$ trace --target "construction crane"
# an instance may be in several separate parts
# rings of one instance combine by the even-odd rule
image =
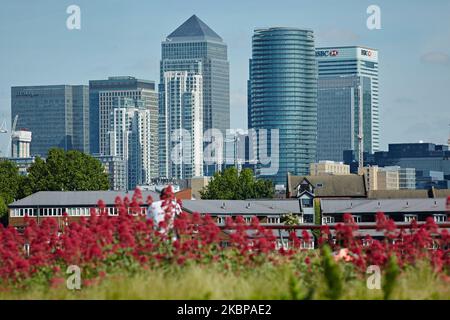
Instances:
[[[363,151],[363,94],[362,87],[360,84],[358,87],[359,93],[359,97],[358,124],[358,154],[359,152],[358,161],[358,172],[362,172],[364,166]]]
[[[16,133],[16,131],[15,131],[18,119],[18,115],[17,114],[14,118],[13,123],[11,129],[11,133],[8,145],[7,150],[10,150],[11,149],[11,145],[12,139]],[[1,133],[5,134],[9,132],[8,131],[6,127],[6,122],[5,120],[2,124],[2,125],[0,128],[0,135]],[[0,152],[1,154],[1,150]]]

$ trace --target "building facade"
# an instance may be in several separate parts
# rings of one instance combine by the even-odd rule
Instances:
[[[370,166],[359,169],[359,174],[364,176],[367,191],[382,190],[399,190],[399,171],[390,169],[381,168],[377,166]]]
[[[30,131],[24,130],[18,130],[20,131],[16,131],[12,132],[11,139],[11,157],[14,158],[30,158],[31,154],[30,150],[32,138],[32,134]]]
[[[259,136],[257,143],[257,155],[260,160],[264,154],[278,159],[278,169],[276,174],[265,175],[261,169],[264,165],[260,164],[256,171],[258,176],[270,179],[277,185],[285,185],[287,172],[298,175],[309,173],[309,164],[315,162],[316,156],[317,126],[317,66],[315,56],[315,43],[313,31],[294,28],[283,28],[255,29],[252,41],[252,57],[250,61],[250,75],[248,85],[248,128],[259,131],[268,130],[268,141],[263,141]],[[272,145],[269,141],[274,130],[278,130],[278,152],[272,149]]]
[[[314,176],[319,175],[343,175],[350,174],[350,166],[346,165],[341,162],[327,161],[319,161],[318,163],[314,163],[310,164],[310,175]]]
[[[101,162],[105,170],[108,175],[109,180],[110,190],[114,190],[119,191],[126,190],[128,189],[127,178],[128,177],[127,168],[126,164],[122,157],[118,156],[100,156],[98,155],[93,157]]]
[[[150,110],[146,108],[144,101],[121,97],[115,97],[113,100],[113,109],[110,118],[110,122],[108,134],[109,155],[121,157],[125,163],[127,175],[127,188],[132,190],[138,185],[143,185],[150,184],[153,177],[151,177],[151,125],[152,119]]]
[[[164,73],[164,90],[165,94],[164,105],[162,112],[165,116],[163,120],[160,124],[164,130],[161,133],[161,144],[166,151],[166,155],[160,165],[160,170],[161,176],[171,179],[188,179],[197,176],[203,176],[203,100],[203,78],[200,74],[184,71],[170,71]]]
[[[227,56],[227,46],[223,41],[221,37],[195,15],[193,15],[165,39],[162,43],[162,47],[160,67],[160,84],[159,88],[160,96],[160,136],[161,142],[166,134],[164,124],[167,116],[164,112],[166,107],[165,78],[166,72],[177,71],[183,71],[192,72],[202,76],[203,84],[201,89],[203,98],[203,132],[212,129],[218,129],[224,136],[225,130],[230,128],[229,74],[229,64]],[[164,164],[170,155],[163,142],[160,148],[160,163]],[[205,174],[212,175],[220,164],[216,166],[205,166]],[[163,165],[163,170],[160,174],[163,178],[166,173]],[[222,159],[222,155],[218,155],[218,160]]]
[[[145,108],[149,110],[151,119],[150,128],[150,143],[148,147],[151,148],[151,157],[150,176],[154,178],[158,177],[158,117],[158,99],[154,81],[142,80],[127,76],[122,77],[110,77],[105,80],[93,80],[89,82],[90,116],[90,150],[91,154],[106,155],[110,155],[109,137],[110,123],[110,117],[113,111],[113,107],[114,99],[122,97],[143,101]]]
[[[379,150],[379,137],[380,133],[379,116],[378,50],[362,47],[327,47],[316,49],[319,76],[318,99],[318,143],[317,160],[324,160],[343,161],[343,150],[350,150],[359,150],[358,141],[360,104],[362,99],[362,117],[363,151],[371,153]]]
[[[56,85],[54,86],[20,86],[11,88],[11,118],[13,119],[18,115],[16,128],[27,130],[33,132],[33,142],[30,148],[30,154],[33,156],[37,155],[45,157],[49,149],[55,147],[61,148],[65,150],[77,150],[83,152],[89,152],[89,115],[88,86]]]

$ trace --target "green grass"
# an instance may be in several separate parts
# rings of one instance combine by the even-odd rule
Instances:
[[[224,272],[219,265],[172,267],[164,271],[160,270],[142,271],[133,275],[123,274],[108,275],[101,283],[81,288],[78,292],[66,289],[65,284],[56,288],[52,288],[42,285],[35,285],[25,289],[15,289],[11,291],[0,291],[0,299],[190,299],[298,299],[325,299],[329,296],[329,288],[321,272],[305,272],[303,278],[297,275],[295,267],[290,264],[278,266],[265,265],[249,270],[244,270],[239,273]],[[426,267],[409,268],[400,274],[396,281],[390,299],[450,299],[450,284],[439,278]],[[339,299],[383,299],[383,290],[367,290],[365,278],[348,277],[344,276],[343,289]]]

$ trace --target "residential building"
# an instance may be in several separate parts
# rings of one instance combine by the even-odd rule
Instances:
[[[146,108],[144,101],[129,98],[119,97],[113,98],[113,107],[112,112],[109,118],[110,122],[108,133],[108,145],[110,149],[108,154],[112,156],[120,156],[124,161],[126,166],[127,178],[127,188],[133,190],[137,185],[150,184],[151,180],[151,123],[153,119],[150,110]]]
[[[135,77],[127,76],[119,76],[117,77],[110,77],[105,80],[93,80],[89,81],[90,116],[90,147],[91,154],[104,155],[110,155],[109,134],[111,120],[110,118],[113,112],[115,98],[126,98],[143,101],[144,108],[148,110],[150,115],[150,120],[149,141],[148,148],[150,148],[150,166],[148,174],[152,179],[158,177],[158,154],[159,150],[158,145],[158,99],[154,81],[136,79]]]
[[[125,162],[121,156],[110,156],[112,155],[104,156],[98,155],[93,157],[101,162],[105,169],[105,171],[108,175],[109,180],[110,190],[114,190],[118,191],[123,190],[128,190],[127,180],[128,174],[127,170],[127,166]]]
[[[203,131],[208,133],[210,129],[217,129],[225,136],[225,130],[230,128],[229,74],[229,64],[227,54],[227,46],[219,35],[195,15],[193,15],[167,37],[162,43],[162,53],[160,65],[160,84],[159,88],[160,98],[160,140],[164,142],[164,137],[168,131],[165,126],[167,114],[165,113],[167,104],[165,100],[168,95],[165,91],[166,86],[165,81],[166,72],[187,72],[199,75],[202,79],[201,91],[203,102]],[[163,142],[160,147],[160,162],[162,167],[160,177],[167,177],[166,164],[171,151],[166,149],[167,145]],[[205,175],[211,175],[220,168],[223,154],[216,154],[217,160],[215,165],[205,165]]]
[[[203,101],[203,78],[200,74],[184,71],[169,71],[164,73],[164,91],[165,95],[163,108],[161,109],[164,117],[160,123],[165,130],[160,135],[162,149],[166,150],[165,156],[160,163],[160,176],[170,179],[188,179],[197,176],[203,176]]]
[[[350,174],[350,166],[348,165],[343,164],[343,162],[325,161],[320,161],[317,163],[311,163],[310,166],[310,175],[314,176],[319,175],[343,175]]]
[[[361,117],[362,115],[363,151],[371,153],[379,150],[379,137],[380,133],[379,112],[378,51],[375,49],[355,46],[347,47],[334,47],[316,48],[319,78],[318,85],[318,114],[317,118],[318,124],[318,141],[317,160],[326,160],[343,161],[343,150],[355,150],[359,155],[358,136],[359,131],[360,105],[362,101]]]
[[[386,166],[388,167],[384,167],[384,170],[390,171],[394,171],[398,172],[399,176],[399,189],[415,189],[416,187],[416,172],[415,168],[402,168],[399,166]]]
[[[33,133],[33,142],[30,147],[30,152],[31,156],[38,156],[45,157],[49,149],[56,147],[66,150],[77,150],[83,152],[89,152],[89,115],[88,86],[57,85],[51,86],[19,86],[11,88],[11,118],[15,119],[18,115],[16,127],[25,129]]]
[[[256,172],[257,176],[270,179],[277,185],[285,185],[287,172],[297,175],[306,175],[309,171],[309,165],[316,160],[317,126],[317,65],[315,55],[315,43],[313,31],[295,28],[274,27],[276,28],[255,29],[252,40],[252,57],[250,61],[250,75],[248,85],[248,128],[258,131],[257,146],[257,155],[259,162]],[[267,131],[267,140],[260,135]],[[272,143],[272,137],[278,137],[278,141]],[[264,158],[270,156],[270,164]],[[267,167],[276,168],[268,171]]]

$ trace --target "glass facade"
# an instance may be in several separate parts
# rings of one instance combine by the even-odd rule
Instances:
[[[371,152],[372,148],[371,121],[371,83],[370,78],[361,76],[351,75],[333,76],[319,77],[318,94],[318,127],[317,160],[320,161],[326,160],[335,161],[343,161],[343,150],[355,150],[357,155],[359,151],[358,137],[359,125],[359,112],[360,98],[359,87],[361,87],[363,92],[363,147],[365,152]]]
[[[363,91],[363,148],[365,152],[372,153],[379,150],[379,117],[378,50],[362,47],[350,46],[348,47],[329,47],[316,49],[316,56],[318,63],[319,80],[318,101],[318,160],[324,160],[343,161],[343,150],[356,150],[358,155],[358,125],[359,99],[358,88],[361,84]],[[350,110],[354,111],[353,129],[349,127],[348,117],[342,116]],[[328,140],[333,140],[334,148],[331,144]]]
[[[263,178],[271,179],[275,184],[285,184],[288,171],[295,175],[306,175],[309,171],[309,164],[315,161],[316,155],[317,121],[317,66],[315,56],[315,45],[313,31],[294,28],[271,28],[255,30],[252,43],[252,57],[250,61],[250,79],[248,83],[248,127],[256,130],[265,129],[269,130],[274,129],[279,129],[279,154],[271,157],[277,156],[279,164],[278,172],[274,175],[266,176],[259,175],[260,169],[256,173]],[[266,141],[258,141],[258,151],[266,149]],[[272,147],[268,138],[267,145],[267,150],[270,156]]]
[[[177,71],[185,71],[201,75],[203,80],[202,90],[203,102],[203,130],[218,129],[225,135],[225,131],[230,127],[229,75],[229,63],[227,59],[227,45],[223,42],[222,38],[197,17],[193,15],[165,39],[162,43],[162,49],[160,67],[160,84],[159,89],[160,105],[160,141],[164,141],[167,129],[165,125],[166,121],[165,106],[165,93],[164,76],[166,72]],[[163,143],[160,147],[160,164],[166,163],[169,155]],[[214,173],[214,168],[205,167],[205,174],[210,175]],[[167,172],[161,170],[160,177],[167,177]]]
[[[79,86],[59,85],[57,86],[23,86],[11,88],[11,111],[12,123],[18,114],[17,129],[25,129],[32,132],[33,137],[30,150],[32,156],[38,155],[45,157],[49,149],[55,147],[61,148],[65,150],[78,150],[82,152],[89,152],[89,133],[88,112],[89,108],[88,97],[88,86]]]

